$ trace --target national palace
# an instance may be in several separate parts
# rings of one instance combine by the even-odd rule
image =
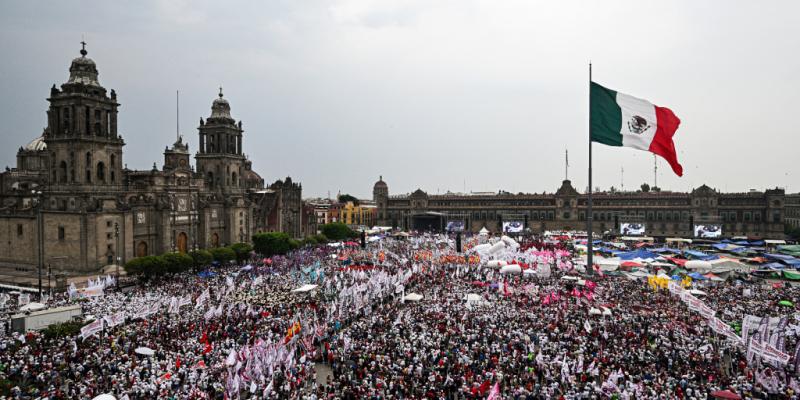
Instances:
[[[594,234],[625,234],[619,230],[623,223],[644,225],[646,235],[654,237],[693,237],[697,226],[714,226],[721,230],[724,237],[745,236],[753,238],[784,238],[785,201],[790,197],[780,188],[742,193],[722,193],[703,184],[689,193],[660,191],[614,192],[593,193]],[[410,194],[390,195],[387,183],[381,178],[373,187],[373,199],[377,207],[377,224],[413,230],[445,230],[447,225],[455,221],[467,231],[476,232],[484,227],[493,232],[501,232],[504,222],[512,222],[534,233],[557,230],[586,230],[587,195],[578,192],[567,179],[554,193],[533,194],[500,192],[492,193],[451,193],[432,195],[418,189]]]

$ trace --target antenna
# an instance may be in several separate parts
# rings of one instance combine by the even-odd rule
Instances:
[[[654,187],[658,187],[657,182],[657,158],[655,154],[653,154],[654,162]]]

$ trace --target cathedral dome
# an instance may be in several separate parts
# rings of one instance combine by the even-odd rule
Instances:
[[[382,180],[382,175],[374,185],[374,189],[384,188],[388,188],[387,184]]]
[[[230,112],[230,107],[229,102],[225,99],[223,97],[222,89],[220,89],[219,97],[213,101],[212,106],[212,113],[210,118],[221,118],[232,119]]]
[[[24,148],[24,150],[29,151],[42,151],[47,149],[47,145],[44,139],[44,136],[39,136],[27,144]]]
[[[100,86],[98,79],[98,71],[95,62],[86,56],[85,43],[82,43],[84,46],[80,52],[82,56],[73,59],[69,70],[70,72],[70,76],[68,82],[70,84],[80,84],[96,86]]]

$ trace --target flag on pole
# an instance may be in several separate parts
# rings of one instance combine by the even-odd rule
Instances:
[[[651,152],[664,158],[678,176],[682,176],[683,169],[678,160],[673,140],[673,136],[680,125],[680,119],[668,108],[656,106],[646,100],[641,99],[606,88],[591,81],[590,92],[591,133],[591,141],[613,146],[623,146]]]

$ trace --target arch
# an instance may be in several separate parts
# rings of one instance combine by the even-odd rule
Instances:
[[[67,181],[67,165],[66,161],[62,161],[59,165],[58,182],[61,183],[66,183]]]
[[[230,183],[234,186],[238,186],[237,175],[237,173],[235,172],[233,172],[231,178],[232,182]]]
[[[214,185],[214,175],[212,171],[208,171],[207,176],[207,183],[209,187],[213,187]]]
[[[176,246],[177,251],[183,254],[185,254],[187,251],[188,235],[184,232],[180,232],[177,237],[177,241]]]
[[[143,241],[141,241],[137,244],[136,253],[136,257],[140,257],[147,256],[148,254],[148,246],[147,242]]]
[[[97,179],[98,183],[105,183],[106,176],[105,171],[105,165],[102,161],[97,163],[96,173],[97,175]]]
[[[217,233],[213,233],[211,236],[211,246],[217,248],[215,247],[219,247],[219,236]]]

